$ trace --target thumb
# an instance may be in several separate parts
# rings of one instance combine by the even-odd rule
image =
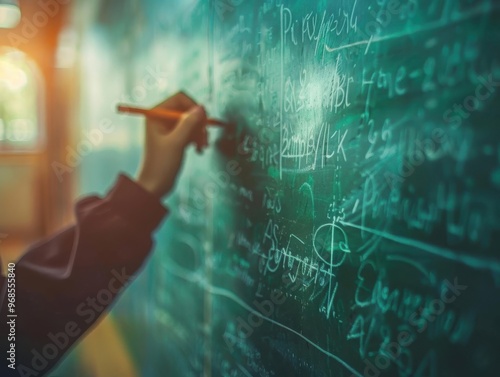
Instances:
[[[201,132],[202,128],[206,123],[206,113],[205,109],[201,106],[196,106],[182,117],[178,124],[172,133],[172,136],[176,138],[182,145],[186,145],[194,140],[194,136],[197,132]]]

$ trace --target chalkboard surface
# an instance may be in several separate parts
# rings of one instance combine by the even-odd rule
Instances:
[[[113,114],[114,103],[118,101],[152,105],[181,88],[206,105],[211,115],[237,122],[234,129],[210,131],[212,146],[202,157],[190,152],[175,194],[168,201],[170,215],[157,234],[157,246],[147,268],[112,313],[124,332],[141,376],[413,376],[418,377],[497,376],[500,335],[500,101],[499,20],[500,0],[405,0],[261,1],[239,0],[187,1],[117,1],[100,2],[82,33],[82,130],[85,135],[107,117],[119,126],[84,159],[80,168],[83,193],[105,190],[119,170],[135,171],[141,146],[140,121]]]

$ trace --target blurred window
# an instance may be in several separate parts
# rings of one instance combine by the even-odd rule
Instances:
[[[45,152],[43,148],[45,133],[43,125],[44,110],[42,77],[37,65],[22,52],[8,48],[0,48],[0,236],[0,257],[5,261],[14,260],[28,245],[44,234],[45,224],[44,212],[45,174],[43,167]]]
[[[34,63],[27,58],[25,54],[19,51],[10,49],[0,49],[0,153],[13,152],[32,151],[40,149],[43,139],[41,111],[43,107],[41,103],[42,93],[40,74]]]

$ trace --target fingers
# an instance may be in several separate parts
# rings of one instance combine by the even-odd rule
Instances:
[[[183,148],[193,141],[196,145],[197,151],[201,152],[204,148],[208,146],[208,133],[206,129],[206,122],[207,116],[205,110],[202,106],[198,106],[193,99],[183,92],[179,92],[155,107],[160,108],[176,110],[185,113],[182,119],[178,122],[161,121],[163,124],[157,123],[159,127],[155,128],[156,132],[162,134],[171,132],[171,137],[175,139],[176,144]]]
[[[208,134],[206,125],[202,127],[201,132],[198,133],[196,139],[197,152],[200,153],[202,152],[204,148],[208,147]]]
[[[157,108],[173,109],[181,111],[187,111],[191,109],[197,105],[197,104],[193,99],[183,92],[179,92],[174,95],[170,97],[166,100],[154,107]]]
[[[193,99],[183,92],[181,91],[170,97],[152,108],[161,108],[166,109],[175,110],[179,112],[185,113],[193,109],[197,104]],[[150,117],[147,119],[148,125],[156,125],[153,127],[154,131],[160,134],[167,134],[171,132],[176,126],[178,122],[177,120],[173,120],[157,119]]]
[[[197,149],[200,151],[203,147],[207,145],[207,134],[206,127],[207,118],[205,110],[202,106],[197,106],[186,113],[172,132],[172,137],[176,139],[178,143],[185,147],[187,145],[194,140],[197,145]]]

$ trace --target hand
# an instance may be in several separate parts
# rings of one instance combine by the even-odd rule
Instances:
[[[180,92],[155,107],[179,111],[185,113],[181,120],[169,121],[151,118],[147,118],[145,130],[145,149],[142,164],[136,180],[144,189],[161,198],[172,190],[182,163],[185,148],[192,142],[196,144],[199,153],[207,146],[206,115],[205,109],[197,104],[184,93]]]

